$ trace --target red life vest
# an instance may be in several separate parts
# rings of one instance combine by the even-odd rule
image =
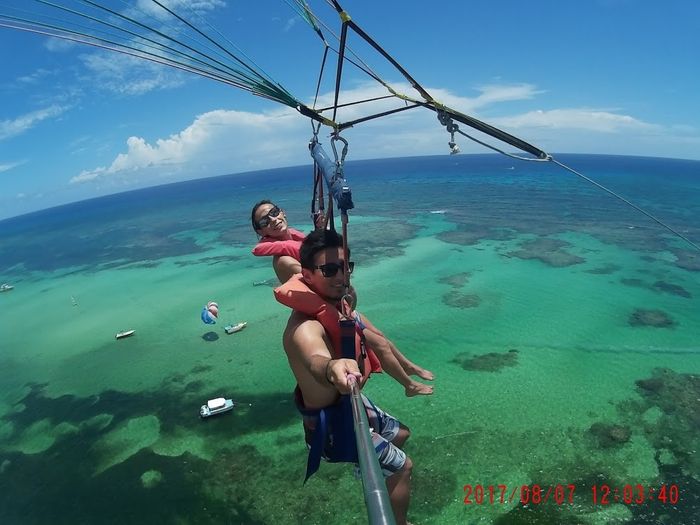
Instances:
[[[340,311],[331,303],[324,300],[309,288],[303,280],[301,274],[296,274],[282,285],[274,290],[275,299],[282,304],[311,317],[320,322],[326,332],[330,336],[335,358],[340,358],[341,346]],[[378,358],[372,349],[366,346],[367,360],[364,373],[366,379],[372,371],[376,373],[382,371],[381,365]],[[354,331],[355,341],[355,352],[356,360],[361,363],[361,330],[356,326]]]
[[[300,249],[302,242],[306,236],[305,234],[292,228],[287,228],[292,238],[285,240],[276,239],[272,237],[266,236],[262,238],[252,251],[253,255],[258,256],[278,256],[285,255],[290,256],[297,260],[300,260]]]

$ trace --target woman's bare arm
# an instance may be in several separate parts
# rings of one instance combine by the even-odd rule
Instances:
[[[280,282],[284,283],[289,280],[292,276],[301,272],[301,264],[291,256],[283,255],[273,257],[273,268]]]

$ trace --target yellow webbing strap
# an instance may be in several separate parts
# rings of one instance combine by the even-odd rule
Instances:
[[[339,14],[340,18],[343,23],[346,23],[350,21],[351,19],[350,15],[345,11],[341,11]]]

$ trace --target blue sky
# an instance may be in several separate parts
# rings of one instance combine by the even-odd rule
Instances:
[[[700,159],[700,2],[693,0],[634,0],[542,1],[459,0],[362,2],[346,0],[343,5],[355,21],[393,55],[437,100],[509,132],[551,153],[577,152]],[[290,108],[212,80],[111,52],[0,26],[0,218],[106,194],[187,179],[310,163],[307,146],[311,133],[310,121]],[[312,104],[323,48],[319,39],[283,0],[171,0],[167,3],[183,15],[192,7],[299,100]],[[447,154],[449,137],[430,110],[414,110],[352,128],[342,134],[351,143],[348,160],[415,155]],[[385,94],[384,88],[347,66],[341,101]],[[354,37],[348,44],[398,90],[413,95],[407,82]],[[337,28],[338,18],[325,2],[308,1],[314,12]],[[0,0],[0,14],[16,13],[13,8],[27,9],[34,0]],[[464,153],[488,151],[463,139],[458,141]],[[330,102],[333,86],[329,76],[321,91],[321,99]],[[150,0],[135,0],[128,3],[149,11]],[[124,2],[109,0],[110,4],[124,10]],[[63,4],[79,5],[79,0],[60,0]],[[343,114],[351,119],[353,108]]]

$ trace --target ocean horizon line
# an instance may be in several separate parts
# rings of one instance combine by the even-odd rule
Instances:
[[[310,161],[308,164],[298,164],[214,175],[185,179],[138,187],[71,201],[49,206],[18,214],[5,217],[0,216],[0,226],[15,220],[29,219],[34,215],[58,210],[82,203],[93,203],[100,200],[118,196],[131,195],[140,192],[147,192],[159,188],[175,187],[199,182],[204,183],[216,179],[234,177],[249,177],[266,172],[282,172],[290,170],[306,169],[313,165]],[[365,163],[375,163],[412,160],[426,161],[440,159],[473,159],[482,158],[495,159],[502,158],[507,162],[511,161],[516,165],[522,162],[528,163],[537,160],[533,158],[526,161],[513,159],[496,152],[485,152],[481,153],[461,153],[456,157],[444,154],[372,158],[368,159],[346,160],[345,165],[348,168]],[[604,157],[614,159],[626,158],[639,160],[644,159],[677,162],[700,163],[700,160],[673,157],[592,153],[560,153],[551,153],[554,158],[566,157],[573,158],[600,158]]]

